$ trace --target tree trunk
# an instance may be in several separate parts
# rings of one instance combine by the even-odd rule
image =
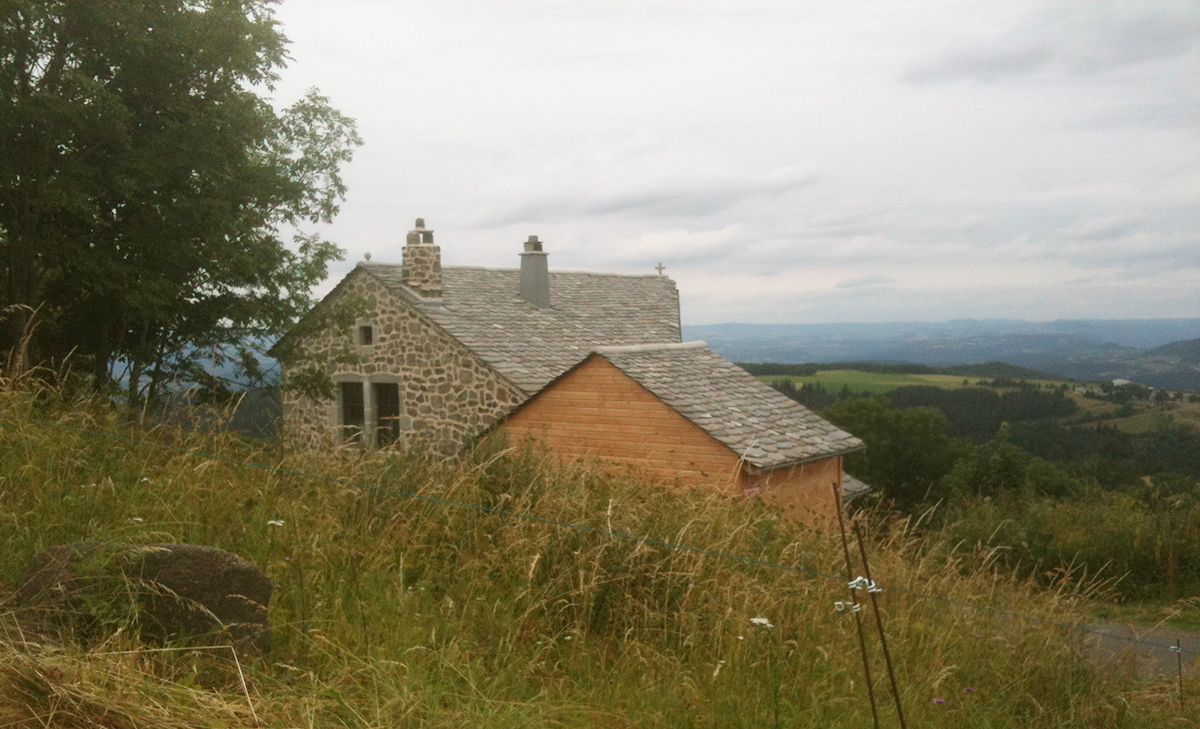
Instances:
[[[4,342],[4,349],[9,350],[8,362],[14,376],[22,373],[29,367],[28,336],[34,308],[33,266],[32,257],[23,245],[19,232],[9,231],[7,238],[7,247],[8,252],[6,286],[6,309],[4,313],[7,323],[8,334]]]
[[[145,357],[145,349],[148,337],[149,324],[148,320],[142,320],[137,346],[133,348],[131,356],[132,360],[128,386],[128,399],[127,404],[131,411],[139,409],[142,403],[140,381],[146,370],[147,364]]]

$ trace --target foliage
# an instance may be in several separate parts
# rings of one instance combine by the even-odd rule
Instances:
[[[769,384],[776,390],[814,411],[822,410],[836,402],[864,396],[864,394],[851,392],[849,387],[845,385],[837,392],[828,392],[821,383],[803,383],[798,389],[791,379],[779,379]]]
[[[336,387],[331,375],[330,360],[339,364],[357,364],[362,360],[350,337],[336,337],[328,350],[320,355],[314,354],[314,348],[302,346],[306,338],[326,336],[331,332],[345,332],[350,330],[356,320],[365,316],[369,309],[369,302],[360,297],[347,295],[326,299],[290,328],[286,336],[276,343],[268,353],[286,365],[287,369],[282,384],[283,388],[317,400],[329,400],[335,397]]]
[[[879,398],[862,398],[842,401],[825,409],[822,414],[826,419],[860,438],[867,446],[865,451],[848,455],[845,462],[847,470],[873,487],[903,511],[909,511],[919,504],[940,497],[942,480],[968,450],[967,446],[949,436],[947,419],[940,413],[929,408],[894,409],[886,400]]]
[[[755,377],[770,376],[811,376],[816,374],[819,366],[814,364],[759,363],[746,363],[738,362],[737,365]]]
[[[1113,578],[1117,592],[1128,599],[1172,599],[1195,594],[1200,590],[1200,515],[1194,481],[1191,491],[1154,504],[1124,493],[1095,490],[1067,500],[1015,491],[1000,494],[995,498],[967,499],[954,507],[955,517],[942,532],[948,540],[960,541],[969,547],[998,547],[1003,563],[1025,574],[1054,581],[1063,571],[1082,565],[1093,574]]]
[[[992,361],[984,363],[961,365],[939,368],[942,374],[965,376],[991,378],[1000,378],[1019,381],[1030,380],[1046,380],[1055,378],[1044,372],[1030,368],[999,361]]]
[[[995,361],[986,363],[941,367],[899,362],[872,362],[851,361],[847,362],[791,364],[783,363],[735,363],[756,377],[771,376],[813,376],[819,371],[838,370],[852,370],[880,374],[908,374],[923,375],[938,374],[960,376],[1002,378],[1021,380],[1051,379],[1049,375],[1032,369]]]
[[[1090,392],[1085,396],[1120,404],[1129,404],[1134,401],[1142,401],[1149,400],[1153,390],[1146,386],[1133,383],[1129,383],[1121,385],[1114,385],[1111,381],[1100,382],[1100,393]]]
[[[973,387],[969,388],[949,389],[930,386],[912,386],[894,389],[887,396],[896,408],[922,407],[936,408],[948,418],[950,433],[954,436],[978,442],[995,437],[1002,423],[1070,416],[1078,410],[1077,404],[1060,390],[1048,391],[1027,387],[1013,389],[1000,393],[994,390]]]
[[[1176,424],[1134,434],[1108,426],[1068,426],[1057,420],[1075,413],[1075,404],[1060,388],[1045,390],[1030,384],[998,380],[992,384],[1009,386],[1004,392],[974,388],[900,387],[879,398],[850,400],[848,388],[837,396],[810,382],[798,388],[788,379],[773,385],[863,439],[869,448],[846,458],[846,470],[874,486],[883,498],[903,513],[918,514],[938,499],[942,508],[921,522],[966,549],[993,548],[1001,563],[1027,576],[1052,582],[1075,568],[1120,579],[1116,588],[1126,598],[1173,598],[1200,589],[1200,463],[1200,433]],[[978,441],[974,446],[952,441],[951,435]],[[1129,387],[1108,387],[1109,392],[1133,392]]]
[[[130,384],[130,400],[160,392],[170,378],[197,379],[199,357],[233,358],[251,377],[259,373],[255,353],[246,342],[278,334],[312,304],[308,293],[341,251],[315,236],[297,236],[294,246],[285,245],[284,230],[333,218],[346,189],[338,171],[360,142],[352,122],[314,91],[279,114],[254,89],[269,88],[286,58],[285,43],[266,0],[12,0],[0,10],[0,260],[7,284],[0,292],[0,307],[41,307],[31,355],[36,360],[73,358],[101,390],[122,373]],[[29,322],[29,309],[17,308],[0,348],[12,347]]]
[[[958,497],[987,497],[1013,492],[1029,496],[1036,495],[1065,496],[1076,490],[1076,485],[1068,473],[1056,465],[1034,456],[1009,441],[1009,428],[1005,424],[993,440],[975,447],[971,455],[958,461],[945,479],[946,490]]]
[[[1029,577],[1053,581],[1075,568],[1116,578],[1118,592],[1127,598],[1175,598],[1200,589],[1200,478],[1193,474],[1200,451],[1200,435],[1181,426],[1131,435],[1111,428],[1066,428],[1050,420],[1003,424],[993,439],[968,448],[962,443],[946,471],[927,470],[920,483],[930,484],[926,494],[916,493],[907,478],[923,467],[906,456],[906,449],[941,449],[927,419],[931,411],[918,408],[895,410],[881,398],[840,402],[823,413],[869,443],[867,452],[846,457],[847,470],[876,486],[904,512],[915,513],[931,500],[941,498],[944,505],[936,517],[925,521],[951,543],[999,550],[1001,563]]]
[[[1170,472],[1184,475],[1200,481],[1200,433],[1178,424],[1139,433],[1126,433],[1111,426],[1069,427],[1053,422],[1035,421],[1011,424],[1011,441],[1033,454],[1060,464],[1081,477],[1094,481],[1106,489],[1117,489],[1137,482],[1142,476]]]
[[[268,660],[237,665],[218,656],[189,651],[150,653],[113,634],[92,649],[71,647],[43,651],[0,640],[0,721],[17,726],[46,726],[50,715],[64,726],[239,726],[259,723],[266,726],[557,727],[743,727],[784,726],[858,727],[870,724],[853,622],[830,606],[845,597],[841,545],[832,534],[780,521],[766,505],[705,492],[673,493],[590,463],[561,466],[537,453],[490,443],[459,463],[434,462],[415,454],[341,452],[280,456],[227,436],[131,430],[112,410],[47,394],[0,393],[0,521],[0,578],[12,586],[23,563],[40,548],[85,539],[132,545],[177,541],[209,544],[241,554],[264,568],[278,586],[270,606],[275,648]],[[1168,683],[1143,687],[1116,673],[1098,672],[1081,661],[1073,631],[1011,618],[1005,610],[1070,624],[1082,618],[1087,587],[1070,575],[1049,591],[996,569],[987,554],[961,556],[911,530],[903,520],[871,523],[872,570],[879,583],[900,588],[880,594],[910,726],[947,727],[1106,727],[1121,706],[1127,727],[1160,727],[1179,714]],[[600,530],[639,534],[836,576],[825,578],[454,506],[433,499],[485,504]],[[870,658],[877,680],[884,672],[873,640]],[[879,681],[882,719],[894,719]],[[387,489],[421,494],[431,500],[404,498]],[[967,609],[960,603],[986,604],[996,611]],[[754,617],[767,617],[772,628],[755,627]]]

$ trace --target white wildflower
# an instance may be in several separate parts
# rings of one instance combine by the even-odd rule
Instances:
[[[756,618],[751,618],[750,622],[754,625],[758,627],[766,629],[770,629],[774,627],[770,622],[768,618],[764,617],[754,617]]]

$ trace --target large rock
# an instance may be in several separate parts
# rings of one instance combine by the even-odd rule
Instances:
[[[191,544],[163,544],[104,551],[97,542],[57,546],[36,555],[27,566],[25,580],[17,594],[23,623],[34,633],[39,635],[71,633],[86,637],[102,622],[123,622],[122,607],[127,606],[131,622],[134,617],[144,640],[201,643],[227,635],[238,648],[264,656],[270,649],[270,633],[267,609],[272,591],[271,581],[252,563],[222,549]]]
[[[151,639],[166,640],[212,635],[223,628],[227,629],[235,644],[265,656],[270,650],[270,634],[267,610],[273,587],[270,581],[255,565],[236,555],[216,548],[196,545],[180,544],[176,545],[154,545],[128,554],[124,562],[124,573],[147,587],[141,616],[143,635]]]

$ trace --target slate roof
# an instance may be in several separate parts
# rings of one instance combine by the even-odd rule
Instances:
[[[420,301],[404,286],[400,264],[358,263],[359,267],[421,307],[431,318],[524,391],[533,394],[579,361],[598,346],[670,342],[680,342],[678,292],[672,279],[658,275],[624,275],[550,271],[549,275],[551,309],[541,310],[519,297],[520,269],[496,269],[477,267],[442,267],[442,302]]]
[[[847,473],[843,473],[842,489],[843,501],[848,502],[859,496],[868,493],[872,490],[870,486],[860,480],[855,478]]]
[[[705,342],[595,348],[595,354],[603,357],[675,410],[756,467],[767,470],[805,461],[844,453],[862,448],[863,443],[710,350]]]

